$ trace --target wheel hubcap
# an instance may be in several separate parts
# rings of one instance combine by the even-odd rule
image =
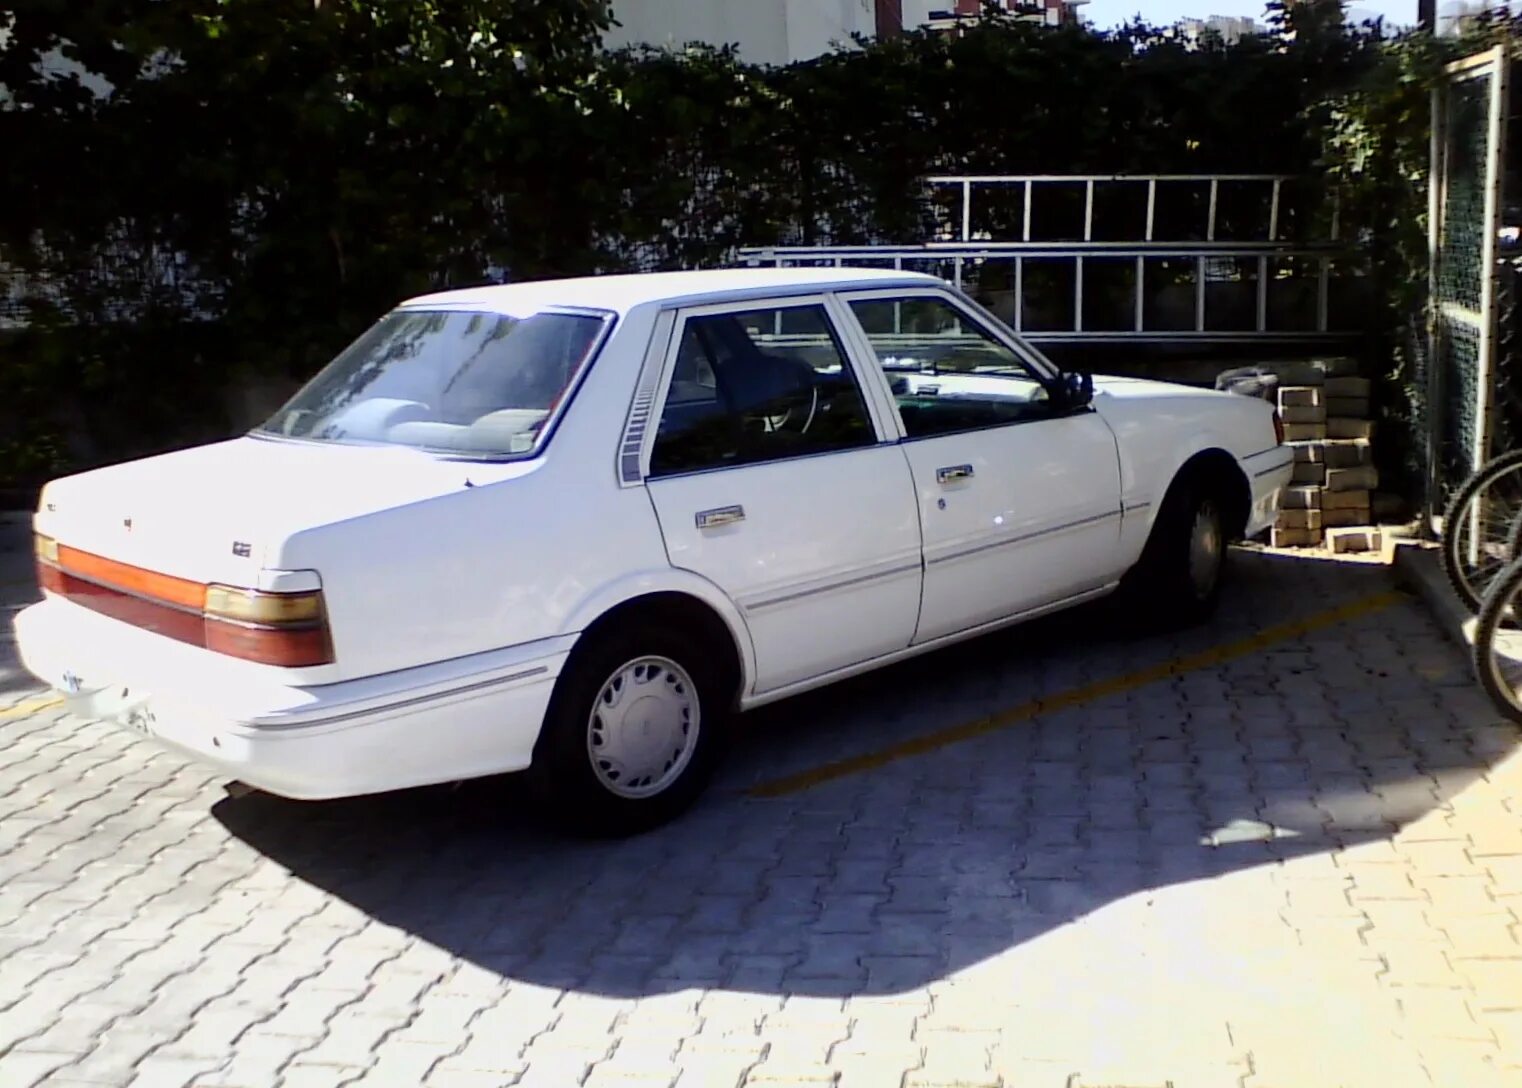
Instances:
[[[594,772],[603,786],[616,795],[629,798],[653,797],[667,788],[684,772],[695,748],[700,726],[700,707],[696,688],[687,672],[677,663],[665,657],[651,656],[635,659],[616,670],[602,686],[589,715],[587,735],[588,752]]]
[[[1197,596],[1202,599],[1208,596],[1214,589],[1219,577],[1223,553],[1223,542],[1219,516],[1213,504],[1206,501],[1197,508],[1191,529],[1189,548],[1189,577]]]

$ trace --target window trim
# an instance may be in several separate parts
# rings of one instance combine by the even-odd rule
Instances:
[[[764,295],[715,303],[685,306],[678,304],[663,310],[661,316],[674,312],[674,319],[663,333],[666,338],[659,362],[655,396],[648,417],[655,425],[645,425],[639,463],[640,483],[776,464],[868,450],[898,442],[898,434],[884,427],[870,373],[865,373],[851,340],[853,334],[849,326],[843,327],[838,314],[831,304],[832,292],[818,291],[807,295]],[[821,310],[840,349],[843,363],[856,383],[875,441],[860,446],[795,454],[766,460],[715,466],[652,476],[651,465],[656,437],[669,393],[687,322],[694,318],[767,310],[798,309],[814,306]]]
[[[874,381],[881,391],[891,412],[890,419],[900,442],[926,441],[944,437],[973,434],[1044,422],[1063,417],[1055,411],[1050,417],[1008,421],[981,426],[926,435],[910,436],[904,427],[901,413],[891,391],[891,384],[868,334],[852,308],[853,302],[921,298],[930,298],[944,303],[960,313],[990,338],[1008,348],[1030,369],[1034,378],[1048,390],[1049,396],[1056,396],[1061,373],[1058,367],[1021,340],[995,316],[966,296],[949,288],[915,287],[841,291],[835,293],[836,301],[849,319],[853,335],[876,377]]]

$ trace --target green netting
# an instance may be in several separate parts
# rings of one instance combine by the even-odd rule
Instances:
[[[1484,368],[1480,347],[1482,281],[1484,277],[1485,188],[1489,130],[1488,115],[1492,77],[1488,74],[1451,83],[1445,96],[1446,165],[1437,282],[1438,357],[1431,362],[1440,369],[1442,396],[1436,407],[1442,444],[1438,466],[1439,500],[1444,499],[1473,471],[1478,429],[1479,386]]]

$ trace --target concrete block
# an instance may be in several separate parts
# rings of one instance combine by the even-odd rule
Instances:
[[[1361,527],[1335,528],[1327,531],[1325,535],[1327,544],[1333,553],[1347,553],[1377,551],[1381,549],[1381,534],[1377,528]]]
[[[1271,533],[1271,546],[1278,548],[1307,547],[1315,547],[1321,544],[1323,537],[1322,530],[1316,529],[1274,528]]]
[[[1327,409],[1322,404],[1313,406],[1294,406],[1284,407],[1280,409],[1281,418],[1286,425],[1317,423],[1325,423]]]
[[[1323,488],[1311,486],[1292,486],[1281,492],[1281,509],[1290,510],[1300,510],[1321,509],[1322,505]]]
[[[1358,526],[1366,526],[1372,524],[1371,512],[1369,507],[1346,507],[1320,511],[1323,528]]]
[[[1278,375],[1280,387],[1310,385],[1322,385],[1330,377],[1339,377],[1355,375],[1358,368],[1356,360],[1348,357],[1324,357],[1306,360],[1286,360],[1259,364],[1259,368]]]
[[[1333,397],[1327,399],[1325,406],[1329,416],[1335,416],[1341,418],[1366,419],[1371,417],[1370,402],[1368,398],[1356,397]]]
[[[1321,464],[1301,463],[1292,465],[1292,484],[1306,484],[1320,486],[1324,484],[1326,471],[1325,466]]]
[[[1310,442],[1297,442],[1287,443],[1292,453],[1295,463],[1324,463],[1323,443],[1312,441]]]
[[[1339,468],[1354,467],[1370,463],[1372,456],[1372,449],[1368,442],[1357,440],[1329,440],[1323,447],[1321,460],[1330,468]]]
[[[1325,395],[1329,398],[1339,397],[1358,397],[1366,399],[1370,396],[1371,388],[1371,381],[1366,378],[1351,376],[1339,376],[1331,375],[1324,382]]]
[[[1368,440],[1372,439],[1374,425],[1372,421],[1366,420],[1335,418],[1329,418],[1325,426],[1325,437],[1337,439],[1359,439]]]
[[[1281,509],[1276,516],[1275,527],[1279,529],[1304,529],[1317,530],[1322,528],[1322,511],[1318,509]]]
[[[1329,491],[1369,490],[1377,486],[1378,480],[1377,470],[1371,465],[1349,468],[1327,469],[1325,487]]]
[[[1214,389],[1265,400],[1272,404],[1277,404],[1276,393],[1279,383],[1279,376],[1257,367],[1242,367],[1228,370],[1217,374],[1214,383]]]
[[[1369,508],[1371,504],[1371,493],[1367,489],[1355,489],[1348,490],[1324,490],[1321,497],[1321,509],[1327,509]]]
[[[1311,407],[1324,406],[1324,402],[1322,389],[1317,386],[1290,386],[1278,388],[1278,404],[1281,409],[1296,407]]]
[[[1294,442],[1324,440],[1328,435],[1328,425],[1323,422],[1293,423],[1288,422],[1284,423],[1285,441]]]

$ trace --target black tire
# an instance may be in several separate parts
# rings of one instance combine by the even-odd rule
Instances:
[[[1176,479],[1164,499],[1140,559],[1121,581],[1121,597],[1127,607],[1137,610],[1137,618],[1152,628],[1175,628],[1201,622],[1214,613],[1226,575],[1227,538],[1224,514],[1225,503],[1198,475]],[[1196,525],[1201,518],[1213,524],[1217,559],[1212,577],[1206,583],[1197,579],[1191,554]]]
[[[1517,606],[1522,595],[1522,562],[1512,562],[1494,579],[1481,603],[1471,652],[1472,662],[1478,680],[1498,710],[1513,721],[1522,722],[1522,694],[1517,689],[1522,683],[1522,658],[1503,652],[1503,641],[1514,654],[1522,654],[1522,636],[1516,629]]]
[[[1515,485],[1522,493],[1522,451],[1515,451],[1492,460],[1471,476],[1453,496],[1444,511],[1441,555],[1444,572],[1454,592],[1469,611],[1478,612],[1491,583],[1506,564],[1517,557],[1512,551],[1517,518],[1506,516],[1504,527],[1482,528],[1481,546],[1489,539],[1502,544],[1505,555],[1488,556],[1475,563],[1470,562],[1468,556],[1470,538],[1466,527],[1469,521],[1469,507],[1484,493],[1497,490],[1497,484]],[[1505,481],[1515,473],[1515,481]]]
[[[526,777],[555,823],[574,833],[598,837],[619,837],[640,833],[673,819],[691,805],[707,786],[722,753],[730,708],[722,677],[696,639],[683,630],[663,625],[624,624],[588,634],[576,647],[556,685]],[[611,722],[594,731],[592,716],[595,702],[627,665],[658,658],[677,666],[691,680],[696,712],[690,716],[689,727],[697,732],[684,766],[678,767],[671,781],[653,795],[635,797],[621,794],[604,779],[614,772],[594,767],[593,736],[617,726]],[[669,670],[656,669],[661,691],[686,689]],[[631,777],[630,788],[643,780]]]

